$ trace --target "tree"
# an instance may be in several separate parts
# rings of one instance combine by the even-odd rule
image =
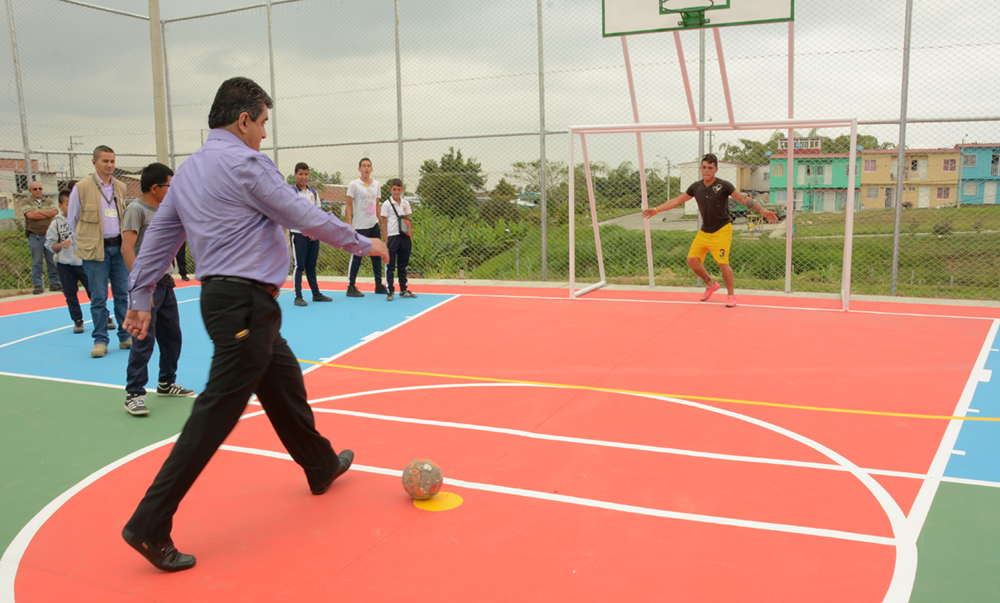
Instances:
[[[504,175],[520,185],[524,193],[541,193],[541,159],[529,162],[516,162],[510,165],[514,169]],[[546,161],[546,186],[549,193],[568,182],[568,168],[566,162],[554,161]]]
[[[505,178],[502,178],[490,195],[491,200],[509,201],[518,197],[520,193],[517,188],[507,182]]]
[[[449,174],[461,178],[471,191],[479,191],[484,189],[486,182],[486,177],[481,174],[481,164],[471,158],[464,161],[460,149],[456,152],[454,147],[450,147],[448,152],[442,155],[440,163],[433,160],[426,160],[420,168],[421,177],[431,174]]]

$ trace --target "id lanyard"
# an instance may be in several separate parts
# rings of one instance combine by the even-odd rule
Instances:
[[[95,177],[97,176],[92,176],[103,200],[105,202],[110,206],[113,205],[115,200],[113,188],[113,182],[112,185],[112,194],[110,199],[104,196],[103,191],[103,186],[101,182]]]

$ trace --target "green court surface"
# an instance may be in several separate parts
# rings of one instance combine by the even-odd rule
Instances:
[[[0,474],[0,508],[3,512],[0,528],[0,547],[5,550],[23,526],[47,504],[95,471],[139,449],[177,434],[190,413],[194,398],[159,398],[150,395],[148,402],[154,414],[140,420],[122,411],[124,389],[0,375],[0,390],[3,394],[0,410],[2,470]]]

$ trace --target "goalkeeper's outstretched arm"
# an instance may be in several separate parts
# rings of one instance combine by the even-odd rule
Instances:
[[[776,223],[779,221],[776,214],[773,211],[767,210],[756,200],[740,192],[734,192],[731,196],[750,210],[760,214],[766,218],[770,224]]]
[[[640,214],[647,219],[658,213],[672,209],[677,207],[689,200],[694,198],[686,193],[681,193],[680,195],[656,207],[643,210]]]

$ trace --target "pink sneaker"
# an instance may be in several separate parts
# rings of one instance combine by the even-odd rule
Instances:
[[[706,288],[705,292],[701,298],[701,301],[707,301],[711,297],[714,292],[720,288],[720,284],[718,282],[714,282],[712,286]]]
[[[726,307],[731,308],[736,307],[737,303],[735,295],[730,295],[727,299]]]

